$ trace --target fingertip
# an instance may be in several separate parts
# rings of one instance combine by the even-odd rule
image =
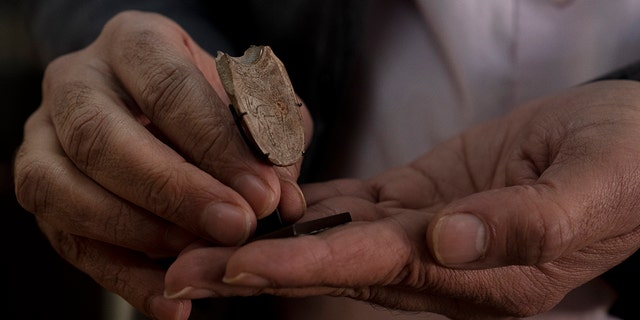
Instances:
[[[299,185],[294,181],[286,179],[280,179],[281,195],[279,206],[279,210],[282,215],[284,220],[289,221],[297,221],[303,215],[306,210],[306,201],[303,193]]]
[[[157,296],[152,298],[149,305],[149,309],[151,314],[153,318],[157,319],[176,320],[188,320],[191,310],[191,302],[188,300],[176,300],[168,299],[162,296]]]
[[[214,239],[224,244],[234,245],[238,245],[246,241],[255,225],[255,218],[252,213],[246,211],[239,207],[228,203],[220,202],[209,205],[205,210],[202,224],[206,233]]]
[[[269,183],[260,177],[250,174],[244,174],[235,178],[232,184],[233,189],[239,192],[253,208],[257,218],[263,217],[274,211],[277,205],[278,193],[271,187]]]

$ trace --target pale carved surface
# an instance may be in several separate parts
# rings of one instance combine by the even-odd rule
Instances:
[[[277,166],[287,166],[295,163],[302,157],[304,150],[304,131],[299,102],[293,88],[283,63],[279,60],[269,46],[252,46],[240,57],[232,57],[220,51],[216,58],[217,69],[223,85],[230,99],[247,138],[268,161]]]

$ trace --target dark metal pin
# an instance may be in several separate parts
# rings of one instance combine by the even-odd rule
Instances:
[[[301,222],[286,226],[271,232],[265,233],[257,233],[247,242],[251,242],[259,240],[292,237],[302,235],[309,235],[316,234],[330,228],[347,223],[352,221],[351,216],[349,212],[345,212],[338,214],[329,216],[309,221]]]

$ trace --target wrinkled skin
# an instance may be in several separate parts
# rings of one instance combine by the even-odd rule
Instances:
[[[389,170],[369,180],[339,180],[305,186],[304,191],[309,207],[306,219],[349,210],[356,221],[313,236],[252,242],[239,248],[218,248],[200,244],[186,249],[166,273],[167,296],[174,298],[199,298],[210,296],[254,295],[262,293],[290,296],[330,295],[351,297],[392,308],[438,312],[454,318],[471,319],[533,315],[550,309],[571,290],[593,279],[630,256],[640,244],[640,83],[627,81],[604,81],[571,89],[561,94],[535,101],[500,119],[475,127],[442,144],[406,166]],[[484,227],[484,232],[475,231],[479,225]]]
[[[255,228],[257,219],[270,214],[278,206],[285,220],[294,221],[304,213],[305,203],[302,193],[296,182],[300,164],[276,168],[261,162],[253,155],[239,133],[228,107],[229,102],[220,83],[213,58],[199,47],[178,25],[159,15],[139,12],[125,12],[109,20],[98,39],[85,49],[56,59],[47,67],[44,78],[42,103],[25,125],[23,143],[16,154],[15,169],[16,194],[21,205],[36,216],[39,225],[57,252],[104,287],[120,295],[150,317],[162,319],[186,319],[192,306],[189,300],[168,300],[163,297],[165,267],[161,258],[172,258],[194,241],[203,239],[219,245],[236,245],[247,239]],[[303,108],[306,138],[310,138],[312,127],[308,112]]]

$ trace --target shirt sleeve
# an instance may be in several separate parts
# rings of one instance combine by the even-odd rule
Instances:
[[[593,81],[610,80],[633,80],[640,81],[640,60],[635,62],[627,65],[619,69],[615,70],[600,77]]]
[[[160,13],[172,19],[182,26],[199,45],[209,52],[214,53],[218,50],[229,51],[230,45],[223,35],[217,29],[209,14],[210,8],[206,1],[188,0],[30,0],[27,8],[27,12],[30,19],[30,30],[34,47],[42,63],[46,64],[58,56],[83,48],[92,42],[99,34],[102,28],[107,21],[120,12],[128,10],[139,10]]]

